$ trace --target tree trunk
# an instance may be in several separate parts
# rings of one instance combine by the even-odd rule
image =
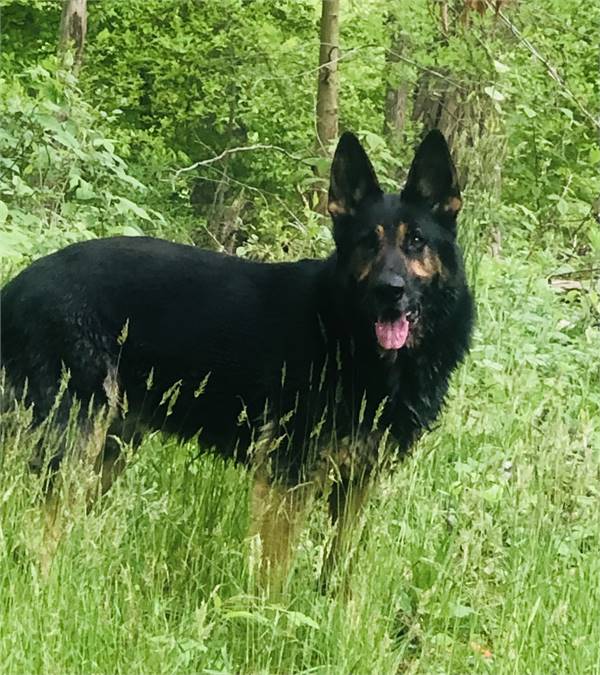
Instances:
[[[67,52],[70,48],[74,48],[74,60],[73,67],[76,72],[79,68],[82,61],[86,34],[87,30],[87,0],[64,0],[60,26],[59,43],[59,51],[63,54]]]
[[[337,60],[339,56],[339,0],[323,0],[320,30],[320,46],[316,113],[317,117],[317,149],[320,155],[328,155],[331,144],[338,136],[338,87]]]
[[[461,187],[465,187],[471,177],[475,178],[478,184],[494,192],[499,192],[501,159],[505,149],[504,141],[494,131],[499,123],[491,100],[484,90],[485,80],[468,78],[459,69],[437,68],[421,73],[413,93],[412,110],[412,119],[425,131],[435,128],[440,129],[445,136],[452,151],[461,181]],[[485,14],[486,5],[478,0],[443,0],[439,5],[439,22],[438,43],[447,46],[449,37],[458,35],[460,31],[475,30],[480,31],[480,38],[483,42],[486,37],[484,26],[470,26],[470,15],[474,12]],[[505,3],[500,0],[495,3],[496,11]]]
[[[331,145],[338,136],[338,70],[337,61],[339,57],[339,0],[322,0],[322,13],[320,27],[320,46],[316,114],[316,131],[317,135],[316,146],[317,155],[329,158]],[[327,214],[327,192],[325,184],[320,188],[316,192],[317,197],[315,209],[318,213]],[[316,169],[317,175],[324,179],[326,171]]]
[[[395,149],[401,145],[406,123],[409,117],[409,108],[411,84],[405,80],[401,80],[397,70],[403,55],[409,48],[407,35],[402,33],[395,16],[390,14],[386,22],[386,26],[391,37],[390,44],[385,56],[385,66],[386,88],[384,110],[384,124],[383,133],[387,140],[390,148]]]

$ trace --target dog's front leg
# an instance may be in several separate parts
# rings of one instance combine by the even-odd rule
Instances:
[[[337,569],[349,570],[353,554],[361,538],[362,526],[360,517],[363,506],[367,499],[371,482],[367,475],[353,480],[343,478],[332,484],[328,500],[329,511],[333,527],[333,532],[328,551],[323,564],[321,576],[321,584],[325,589],[329,585],[333,572]]]
[[[314,494],[313,486],[307,483],[291,487],[285,485],[269,477],[266,473],[259,470],[254,477],[251,505],[251,533],[253,542],[259,543],[261,576],[263,581],[272,589],[280,588],[286,580],[290,561],[294,550],[298,533],[301,528]]]

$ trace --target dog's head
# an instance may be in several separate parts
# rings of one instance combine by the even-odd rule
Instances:
[[[351,133],[344,133],[339,141],[332,164],[328,208],[333,220],[337,257],[338,274],[353,294],[358,312],[370,325],[372,336],[382,353],[394,353],[398,350],[417,348],[429,332],[433,332],[443,319],[451,313],[460,288],[465,285],[461,254],[456,243],[456,219],[462,203],[455,168],[443,135],[434,129],[423,140],[416,153],[403,190],[398,194],[384,194],[379,185],[374,169],[358,139]]]

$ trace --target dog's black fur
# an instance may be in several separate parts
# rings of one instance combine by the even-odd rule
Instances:
[[[435,419],[446,395],[449,377],[467,350],[473,321],[473,306],[456,240],[456,217],[461,204],[454,166],[442,134],[432,130],[419,147],[401,194],[382,194],[372,166],[357,138],[348,132],[341,137],[333,160],[329,200],[336,250],[328,259],[271,264],[251,261],[152,238],[117,237],[75,244],[37,261],[6,285],[2,292],[1,337],[2,360],[8,380],[17,391],[26,389],[37,423],[49,415],[65,368],[70,374],[67,391],[56,414],[57,424],[66,424],[69,408],[75,398],[81,402],[82,425],[88,408],[107,403],[107,377],[118,387],[120,407],[127,396],[127,424],[119,414],[108,433],[133,437],[132,429],[161,429],[187,438],[198,435],[202,445],[250,464],[257,441],[266,444],[273,478],[289,486],[309,479],[327,453],[352,447],[350,463],[340,473],[351,473],[357,463],[369,474],[384,430],[391,430],[390,453],[402,454]],[[170,401],[162,400],[169,389]]]

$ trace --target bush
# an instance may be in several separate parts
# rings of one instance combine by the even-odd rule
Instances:
[[[29,67],[20,75],[0,75],[0,255],[20,264],[19,259],[36,257],[77,240],[116,234],[138,235],[149,229],[154,232],[162,227],[164,220],[158,212],[140,206],[138,200],[145,199],[146,187],[129,173],[127,165],[117,152],[114,141],[105,134],[114,118],[84,101],[73,76],[59,67],[56,59],[50,58],[37,65]]]

